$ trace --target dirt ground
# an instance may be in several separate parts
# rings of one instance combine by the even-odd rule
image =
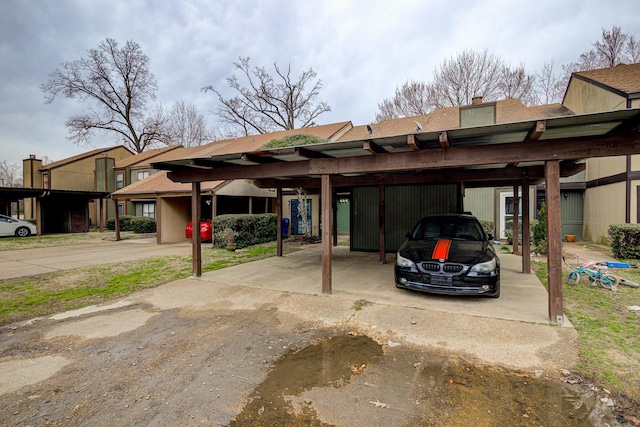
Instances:
[[[573,389],[562,382],[563,375],[554,363],[518,370],[484,365],[467,354],[449,353],[405,344],[393,331],[356,321],[359,314],[388,308],[366,305],[357,309],[351,303],[315,296],[252,290],[236,286],[220,287],[216,301],[200,302],[194,279],[186,279],[103,306],[83,309],[29,322],[4,326],[0,334],[0,425],[15,426],[46,425],[61,426],[172,425],[330,425],[353,426],[388,425],[489,425],[493,426],[538,425],[552,426],[615,425],[613,415],[607,409],[600,390]],[[187,288],[195,293],[180,301],[179,290]],[[415,327],[429,327],[416,313]]]
[[[103,305],[0,327],[0,426],[106,426],[123,425],[192,426],[300,425],[387,426],[439,425],[450,426],[620,426],[611,408],[619,402],[605,390],[583,383],[571,374],[573,359],[560,356],[575,337],[571,329],[464,316],[372,303],[357,304],[340,298],[256,289],[185,279]],[[527,338],[537,334],[548,335],[550,344],[526,358],[489,363],[463,351],[446,351],[448,339],[469,339],[474,333],[486,335],[487,347],[476,354],[486,354],[488,359],[497,360],[494,347],[526,345]],[[440,340],[440,348],[411,344],[407,334]],[[454,321],[464,336],[455,338],[442,328]]]

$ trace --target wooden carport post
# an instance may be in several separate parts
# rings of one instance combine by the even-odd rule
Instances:
[[[201,195],[201,186],[200,182],[192,182],[192,198],[191,202],[192,216],[192,269],[194,277],[200,277],[202,273],[201,238],[200,232],[201,214],[201,205],[200,201]]]
[[[121,241],[119,218],[118,200],[114,198],[113,200],[115,209],[114,213],[115,225],[115,235],[116,241]]]
[[[322,293],[328,294],[332,294],[332,241],[331,237],[332,223],[332,188],[331,175],[323,174],[321,178],[322,218],[323,222],[322,227]]]
[[[276,208],[276,219],[277,225],[276,223],[277,235],[277,256],[282,257],[283,255],[282,225],[282,218],[283,214],[282,207],[282,188],[278,187],[277,190],[275,202]]]
[[[545,193],[546,204],[547,238],[548,285],[549,287],[549,317],[551,322],[562,324],[564,319],[563,314],[562,280],[561,245],[560,235],[561,231],[560,222],[561,218],[560,211],[560,173],[558,160],[554,160],[545,162],[545,182],[546,186]]]
[[[379,252],[379,264],[386,264],[386,242],[385,219],[385,187],[382,183],[378,186],[379,194],[378,198],[379,202],[379,225],[378,230]]]
[[[513,254],[518,255],[520,254],[519,245],[519,232],[520,228],[519,219],[519,187],[516,183],[513,188],[513,225],[512,229],[513,251],[512,249]]]
[[[530,201],[529,192],[529,179],[526,175],[522,182],[522,214],[523,222],[522,227],[523,231],[522,252],[522,272],[526,274],[531,274],[530,246],[530,210],[529,205]]]

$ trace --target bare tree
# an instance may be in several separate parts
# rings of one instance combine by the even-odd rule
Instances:
[[[60,95],[81,102],[90,101],[96,108],[88,108],[86,113],[69,117],[66,124],[70,132],[70,140],[79,145],[90,145],[93,133],[100,130],[114,135],[115,140],[138,153],[153,145],[162,139],[161,123],[158,116],[144,114],[148,101],[155,99],[157,84],[155,77],[148,69],[149,59],[142,51],[139,45],[133,41],[128,41],[121,49],[114,39],[106,39],[99,44],[98,49],[89,49],[87,57],[64,63],[50,75],[50,80],[39,87],[45,93],[45,103],[50,104]]]
[[[473,97],[479,96],[488,101],[506,98],[519,98],[525,103],[532,103],[534,99],[533,92],[535,77],[527,74],[523,65],[513,68],[500,59],[486,50],[480,53],[468,50],[452,58],[447,59],[441,64],[440,68],[435,70],[432,83],[409,81],[396,90],[394,97],[382,101],[378,106],[376,121],[400,117],[405,117],[430,113],[434,108],[438,108],[471,104]]]
[[[264,67],[256,67],[250,69],[250,58],[246,57],[234,62],[235,69],[240,72],[248,86],[243,86],[236,75],[225,78],[230,87],[237,95],[226,99],[221,92],[212,86],[203,87],[203,92],[212,91],[218,96],[219,105],[215,111],[223,123],[232,127],[237,134],[248,135],[256,133],[267,133],[277,130],[287,130],[307,127],[315,125],[315,120],[320,114],[330,111],[329,105],[324,102],[314,103],[322,87],[321,80],[312,81],[318,76],[312,69],[304,72],[295,80],[291,78],[291,65],[286,70],[282,70],[274,62],[275,77],[269,74]],[[308,85],[312,85],[308,91]]]
[[[555,73],[554,68],[554,60],[548,63],[544,63],[542,70],[538,73],[536,73],[533,93],[535,96],[535,104],[548,104],[561,102],[567,82],[560,76]]]
[[[570,75],[574,72],[584,71],[602,68],[606,68],[626,63],[636,63],[640,61],[640,47],[636,37],[623,32],[620,26],[613,26],[611,30],[602,29],[601,39],[592,44],[593,49],[580,54],[578,61],[564,65],[563,68],[565,75],[564,79],[568,82]]]
[[[426,114],[433,110],[432,91],[431,86],[424,82],[412,81],[405,82],[400,88],[396,88],[393,98],[384,100],[378,104],[378,111],[376,115],[375,121],[378,122],[400,117],[408,117]]]
[[[523,64],[515,68],[505,65],[502,66],[498,82],[498,93],[500,98],[514,98],[519,99],[526,105],[531,105],[535,103],[534,87],[535,83],[535,76],[527,74]]]
[[[621,27],[615,25],[610,32],[602,28],[602,38],[600,41],[596,41],[593,45],[596,51],[601,64],[603,65],[603,68],[612,67],[621,63],[624,59],[624,55],[625,45],[629,36],[621,31]]]
[[[185,102],[183,99],[175,102],[167,115],[166,126],[167,139],[166,143],[170,145],[181,145],[187,147],[201,145],[212,140],[212,135],[207,129],[206,119],[194,104]]]
[[[14,163],[10,163],[3,159],[0,163],[0,187],[20,187],[22,184],[21,171],[21,167]]]
[[[433,83],[436,107],[445,107],[470,104],[473,97],[480,96],[487,100],[495,100],[499,95],[499,81],[503,65],[500,59],[486,50],[481,53],[467,50],[453,58],[447,59],[441,64],[440,69],[435,71]]]

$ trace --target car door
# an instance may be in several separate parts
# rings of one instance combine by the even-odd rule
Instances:
[[[14,235],[15,229],[13,221],[9,218],[4,216],[0,216],[0,236],[10,236]]]

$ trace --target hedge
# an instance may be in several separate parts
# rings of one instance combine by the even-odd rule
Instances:
[[[235,236],[235,248],[242,248],[257,244],[269,242],[276,240],[277,236],[277,218],[275,214],[268,213],[266,214],[235,214],[219,215],[213,219],[214,246],[218,248],[225,248],[227,243],[223,237],[226,229],[231,230]]]
[[[133,232],[138,233],[156,233],[156,222],[154,218],[148,217],[136,216],[131,219],[131,227]]]
[[[119,218],[120,227],[120,231],[134,231],[131,224],[131,220],[136,216],[128,215],[120,215]],[[107,228],[110,230],[115,230],[115,218],[112,217],[107,219]]]
[[[608,231],[611,241],[612,252],[615,258],[624,259],[640,259],[640,224],[610,224]]]
[[[152,233],[156,232],[156,224],[155,219],[148,217],[142,217],[127,215],[119,216],[120,231],[132,231],[136,233]],[[115,230],[115,218],[112,217],[107,220],[107,228],[110,230]]]

